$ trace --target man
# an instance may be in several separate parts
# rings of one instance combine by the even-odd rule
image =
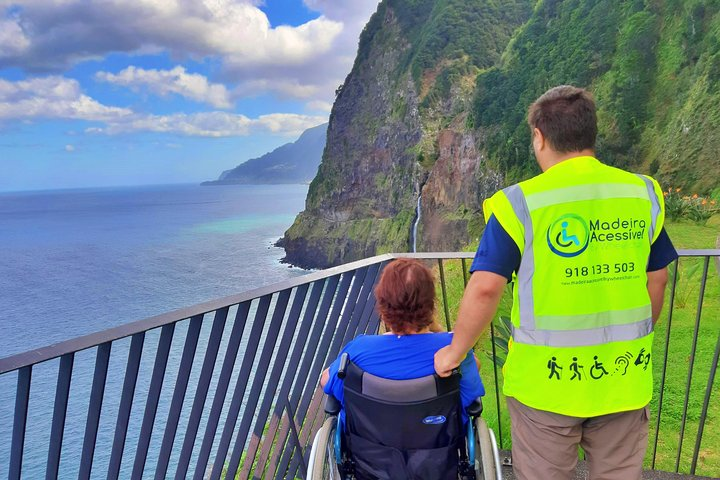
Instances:
[[[655,180],[604,165],[593,157],[597,127],[594,102],[587,91],[569,85],[551,89],[531,104],[528,117],[535,156],[544,173],[496,193],[483,204],[487,225],[471,269],[472,275],[462,300],[452,343],[435,354],[435,371],[444,376],[457,366],[492,319],[507,281],[513,281],[512,336],[504,369],[504,391],[512,421],[513,465],[518,479],[571,479],[577,462],[579,444],[585,451],[591,479],[639,479],[647,443],[648,405],[652,394],[651,356],[654,324],[660,314],[667,277],[667,265],[678,256],[663,228],[664,210],[663,193]]]

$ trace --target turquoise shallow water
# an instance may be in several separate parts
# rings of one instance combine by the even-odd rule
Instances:
[[[0,194],[0,332],[0,358],[190,305],[233,294],[307,273],[280,263],[284,250],[273,246],[304,205],[307,185],[201,187],[188,185]],[[56,360],[34,368],[33,373],[23,478],[43,478],[58,364]],[[76,356],[61,465],[61,478],[76,478],[95,352],[80,352]],[[93,478],[101,478],[107,459],[129,340],[113,347]],[[8,466],[16,374],[0,376],[0,477],[6,474]],[[136,400],[145,394],[153,355],[144,356]],[[138,425],[131,425],[126,448],[128,458],[136,440]],[[145,349],[149,354],[157,344],[157,332],[149,333]],[[187,324],[180,324],[175,335],[180,343]],[[167,414],[162,405],[157,415],[160,422]],[[137,410],[130,421],[138,423],[142,411]],[[129,475],[129,464],[123,463],[124,476]],[[179,359],[171,356],[169,370]]]

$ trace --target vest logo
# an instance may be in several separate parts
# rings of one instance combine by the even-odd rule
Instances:
[[[446,417],[442,415],[437,415],[435,416],[431,416],[425,417],[422,421],[424,424],[429,425],[435,425],[442,424],[446,422]]]
[[[568,258],[578,256],[586,250],[590,242],[590,231],[587,223],[583,218],[576,214],[565,214],[553,222],[548,229],[546,234],[548,246],[552,252],[559,256]]]

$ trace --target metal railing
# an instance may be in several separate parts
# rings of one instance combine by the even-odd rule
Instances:
[[[467,280],[468,253],[385,254],[240,294],[172,312],[6,358],[0,360],[0,465],[10,479],[29,478],[196,478],[301,478],[312,438],[324,416],[318,377],[347,341],[362,333],[377,333],[379,324],[372,290],[385,263],[400,256],[424,259],[437,265],[441,302],[440,314],[448,326]],[[695,359],[701,325],[718,326],[719,318],[701,320],[708,278],[711,258],[720,259],[720,250],[681,251],[682,261],[703,261],[675,471],[682,471],[680,460],[689,419],[689,401],[694,370],[707,368]],[[661,416],[667,408],[666,376],[676,298],[680,283],[677,269],[671,286],[662,373],[659,383],[658,410],[651,446],[652,469],[664,444],[657,441],[676,432],[662,430]],[[508,447],[507,417],[500,391],[502,376],[494,362],[491,375],[483,381],[495,391],[488,394],[492,425],[502,446]],[[720,352],[720,327],[717,331],[717,342],[706,382],[689,473],[695,473]],[[484,347],[495,357],[495,331],[493,327]]]

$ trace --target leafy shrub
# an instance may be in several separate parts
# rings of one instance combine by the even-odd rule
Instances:
[[[493,358],[493,351],[486,352],[489,358],[494,361],[495,365],[499,368],[503,368],[508,352],[508,345],[511,334],[511,328],[512,326],[510,317],[502,315],[498,317],[497,321],[493,322],[494,332],[495,356]]]
[[[720,203],[712,197],[708,198],[700,196],[696,193],[692,195],[682,195],[680,188],[669,188],[667,192],[664,192],[666,211],[666,217],[671,220],[687,219],[699,224],[705,224],[709,218],[720,211]]]

